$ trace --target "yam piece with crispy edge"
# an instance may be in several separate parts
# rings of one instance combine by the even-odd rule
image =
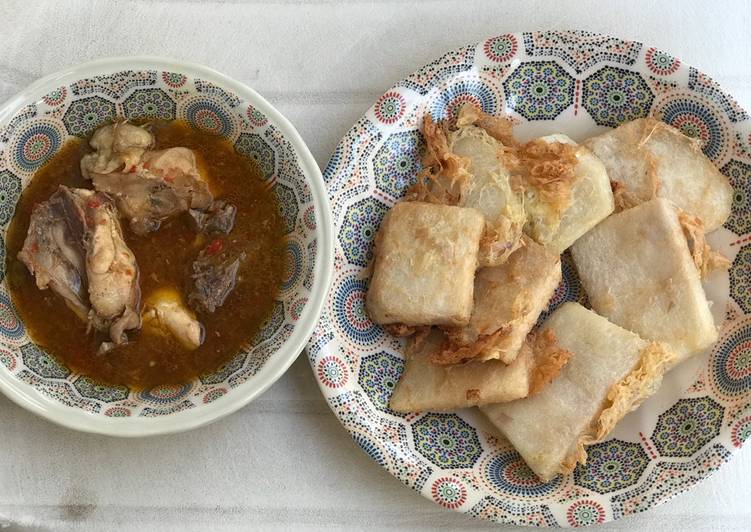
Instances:
[[[496,137],[510,139],[511,125],[507,120],[482,114],[470,105],[464,105],[452,130],[446,122],[435,124],[429,114],[424,117],[423,134],[426,140],[426,149],[423,158],[424,171],[418,177],[418,184],[408,193],[408,198],[423,201],[474,208],[482,212],[486,221],[486,230],[480,246],[480,266],[500,265],[519,245],[525,218],[520,194],[511,189],[510,175],[497,154],[506,148]],[[480,127],[476,122],[488,128]]]
[[[449,134],[449,146],[452,152],[466,161],[465,168],[469,175],[460,183],[458,205],[478,209],[486,218],[486,234],[482,244],[480,264],[484,267],[503,263],[519,244],[525,219],[525,214],[520,195],[511,189],[510,174],[497,155],[503,149],[502,145],[482,128],[472,125],[467,125]]]
[[[700,140],[687,137],[674,127],[652,118],[642,118],[623,124],[615,129],[589,139],[584,143],[604,163],[611,181],[619,184],[628,194],[626,203],[643,202],[659,197],[670,199],[681,209],[700,218],[708,233],[719,228],[729,216],[732,203],[733,191],[728,179],[720,172],[703,152]]]
[[[461,408],[511,401],[540,391],[556,377],[571,355],[558,346],[553,335],[530,335],[517,358],[509,365],[497,360],[485,362],[472,362],[460,365],[440,366],[430,362],[431,354],[440,349],[445,337],[438,329],[434,329],[426,336],[417,336],[410,339],[406,354],[406,367],[390,400],[390,407],[397,412],[432,411],[449,411]]]
[[[433,362],[439,364],[454,364],[472,360],[477,361],[500,360],[508,364],[515,360],[525,338],[548,303],[561,280],[560,255],[525,237],[524,245],[512,254],[505,264],[479,270],[475,276],[474,289],[474,304],[469,322],[465,327],[443,327],[450,340],[443,349],[432,356]]]
[[[666,342],[678,356],[680,361],[711,345],[717,338],[717,331],[700,279],[700,273],[693,260],[675,207],[669,200],[657,198],[609,217],[578,240],[572,247],[572,255],[582,283],[594,310],[614,323],[638,334],[645,339]]]
[[[643,400],[655,392],[675,356],[661,343],[645,341],[637,335],[613,324],[604,318],[576,303],[566,303],[556,310],[542,326],[542,332],[553,331],[560,347],[570,352],[571,356],[557,378],[535,395],[510,402],[487,406],[480,408],[491,422],[514,446],[534,473],[545,482],[558,475],[571,473],[577,464],[586,462],[585,447],[606,437],[622,417],[639,406]]]
[[[402,324],[407,326],[430,325],[463,325],[468,323],[472,310],[474,277],[477,264],[479,243],[484,227],[484,219],[481,213],[473,209],[416,202],[399,202],[387,213],[376,238],[373,273],[367,296],[367,309],[372,320],[379,324]]]
[[[542,137],[545,142],[554,142],[571,145],[574,149],[573,180],[571,184],[569,205],[560,216],[557,226],[536,226],[536,240],[561,253],[569,247],[580,237],[612,213],[614,209],[614,200],[608,175],[604,165],[587,147],[575,144],[571,138],[561,134]]]

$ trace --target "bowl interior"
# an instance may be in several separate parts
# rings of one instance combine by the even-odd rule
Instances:
[[[670,55],[637,42],[579,31],[551,31],[501,35],[448,53],[396,84],[377,101],[342,139],[324,173],[334,219],[336,272],[327,304],[309,346],[309,358],[321,388],[335,414],[365,452],[403,482],[439,505],[495,521],[540,526],[583,526],[642,511],[681,492],[716,470],[751,433],[751,246],[748,235],[751,230],[751,123],[747,114],[707,76]],[[723,228],[710,235],[709,243],[733,261],[730,271],[713,277],[705,284],[717,325],[723,325],[716,346],[669,373],[659,393],[623,420],[607,440],[590,448],[587,464],[546,484],[539,481],[509,443],[495,436],[485,420],[473,409],[450,413],[420,412],[400,414],[388,409],[389,399],[404,367],[401,343],[370,321],[364,308],[375,236],[384,214],[404,193],[420,169],[424,140],[420,131],[426,113],[438,120],[450,118],[467,102],[491,114],[506,114],[516,123],[515,134],[524,139],[562,131],[578,141],[629,120],[651,114],[701,140],[704,152],[730,180],[736,191],[731,215]],[[563,280],[549,306],[549,311],[566,301],[586,301],[571,259],[564,254]]]
[[[113,418],[167,416],[216,401],[258,374],[270,358],[276,356],[294,357],[288,342],[309,301],[316,271],[317,251],[317,209],[297,152],[274,119],[263,112],[253,102],[212,79],[211,73],[191,73],[191,69],[169,68],[125,69],[90,69],[74,79],[61,79],[59,84],[47,83],[45,94],[14,110],[0,125],[0,236],[0,339],[0,371],[4,380],[11,379],[25,383],[27,392],[80,411]],[[240,154],[255,160],[261,170],[265,183],[275,193],[286,230],[286,267],[281,291],[271,314],[248,348],[241,351],[214,373],[181,385],[162,386],[138,392],[123,386],[105,386],[73,372],[59,363],[33,342],[14,309],[5,278],[5,255],[4,236],[19,196],[36,171],[58,151],[70,137],[84,136],[101,125],[114,119],[182,119],[197,127],[227,138]]]

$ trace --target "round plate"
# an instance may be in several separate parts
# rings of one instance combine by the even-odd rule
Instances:
[[[362,449],[397,478],[442,506],[498,522],[542,526],[582,526],[616,519],[660,504],[713,473],[751,433],[751,248],[750,127],[749,116],[707,76],[673,56],[640,43],[586,32],[553,31],[502,35],[450,52],[398,83],[375,103],[340,142],[324,173],[334,218],[336,237],[334,282],[321,320],[309,344],[309,358],[320,387],[335,414]],[[521,139],[562,131],[577,140],[635,118],[652,115],[703,141],[704,151],[730,180],[736,191],[732,212],[724,227],[712,234],[709,242],[732,260],[731,270],[704,285],[722,334],[713,349],[686,362],[667,376],[659,393],[621,422],[609,439],[589,448],[587,464],[546,484],[539,481],[509,444],[493,436],[478,412],[396,414],[388,408],[389,397],[403,369],[401,344],[370,321],[364,309],[373,239],[383,215],[413,181],[420,167],[420,153],[424,142],[419,130],[425,112],[437,120],[449,118],[467,101],[491,114],[508,114],[517,125],[515,131]],[[564,254],[563,281],[549,307],[584,297],[570,259]]]

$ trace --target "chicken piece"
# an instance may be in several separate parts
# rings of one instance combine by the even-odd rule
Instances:
[[[127,220],[131,229],[137,234],[144,234],[157,230],[163,221],[189,209],[208,209],[213,204],[213,198],[206,183],[200,175],[194,153],[186,148],[170,148],[165,150],[148,152],[143,156],[141,164],[130,173],[117,172],[92,174],[93,184],[98,191],[108,193],[115,198],[119,211]]]
[[[35,278],[37,287],[43,290],[48,288],[63,299],[68,307],[84,321],[88,320],[89,306],[88,302],[85,263],[85,250],[83,246],[83,221],[70,193],[66,187],[60,187],[47,201],[37,205],[33,210],[27,235],[22,249],[18,254],[18,259],[24,263]]]
[[[108,329],[113,342],[119,344],[128,341],[124,331],[140,327],[140,290],[138,282],[138,268],[135,256],[124,241],[115,205],[111,198],[104,193],[74,188],[73,193],[79,197],[83,206],[87,228],[85,241],[89,299],[92,307],[89,316],[91,323],[99,330]]]
[[[147,177],[158,178],[169,184],[177,193],[180,197],[185,199],[190,208],[199,209],[207,209],[213,204],[213,197],[206,182],[199,171],[196,156],[192,150],[182,147],[176,147],[163,150],[149,152],[144,155],[143,162],[143,168]]]
[[[194,221],[196,226],[197,230],[209,234],[229,234],[232,230],[234,226],[237,210],[234,205],[221,201],[215,201],[207,211],[203,211],[196,209],[190,209],[189,213]]]
[[[173,288],[162,288],[149,295],[145,300],[143,318],[144,331],[159,334],[168,334],[172,336],[185,348],[189,350],[197,349],[202,343],[205,337],[203,325],[196,319],[195,314],[186,307],[179,292]]]
[[[225,249],[225,243],[222,239],[218,238],[212,241],[199,255],[192,267],[193,271],[194,288],[188,298],[190,306],[196,310],[213,313],[219,307],[223,305],[226,299],[236,285],[240,265],[246,259],[246,253],[241,251]]]
[[[176,192],[171,186],[161,180],[145,178],[138,174],[133,173],[129,174],[112,173],[110,174],[95,174],[94,179],[94,185],[97,190],[111,195],[115,199],[119,211],[128,223],[131,230],[138,235],[143,235],[157,230],[163,220],[170,218],[188,209],[188,205]]]
[[[112,340],[116,345],[128,341],[124,331],[140,327],[138,269],[134,255],[123,240],[116,209],[110,197],[105,194],[83,189],[70,189],[61,185],[49,200],[37,206],[33,214],[26,240],[19,256],[33,274],[40,289],[50,288],[64,299],[67,305],[84,321],[97,330],[108,330]]]
[[[126,122],[120,122],[99,128],[92,137],[89,144],[97,151],[86,155],[81,160],[81,169],[84,177],[91,178],[93,173],[101,173],[106,174],[116,171],[120,171],[126,173],[132,171],[141,161],[143,155],[154,143],[154,136],[143,127],[139,127]]]

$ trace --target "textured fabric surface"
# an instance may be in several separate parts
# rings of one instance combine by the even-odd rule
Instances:
[[[747,109],[751,109],[750,8],[744,0],[711,3],[700,0],[554,1],[375,0],[346,2],[333,0],[177,1],[2,0],[0,10],[0,100],[4,100],[40,76],[97,57],[138,54],[161,55],[205,64],[255,87],[297,126],[321,167],[345,131],[391,84],[448,50],[493,34],[538,29],[586,29],[638,40],[671,53],[712,76]],[[399,483],[358,449],[330,412],[318,390],[305,357],[301,356],[286,375],[259,399],[236,414],[207,427],[185,434],[138,440],[123,440],[75,433],[39,419],[0,396],[0,530],[136,530],[335,529],[388,528],[411,529],[501,529],[440,508]],[[602,526],[597,530],[750,530],[751,512],[746,502],[751,485],[751,455],[744,449],[718,473],[692,491],[650,512]]]

